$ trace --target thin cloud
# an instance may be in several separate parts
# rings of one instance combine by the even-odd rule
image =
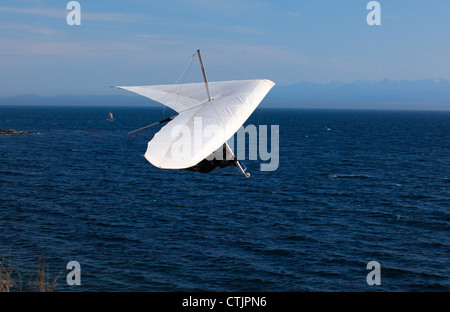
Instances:
[[[292,11],[289,11],[287,14],[288,16],[300,19],[301,17],[301,13]]]
[[[161,36],[156,34],[134,34],[133,37],[140,39],[157,39],[161,38]]]
[[[0,6],[0,12],[5,13],[27,14],[32,15],[44,16],[58,18],[65,18],[67,14],[68,11],[64,10],[56,9],[52,9],[30,8],[20,8],[8,7]]]
[[[69,11],[70,10],[57,9],[49,8],[45,9],[39,8],[19,8],[0,6],[0,13],[26,14],[31,15],[43,16],[55,18],[63,18],[65,19]],[[120,21],[132,21],[136,19],[136,16],[127,14],[111,12],[104,13],[84,12],[81,6],[81,14],[82,20],[97,21],[101,22]]]
[[[180,45],[185,43],[185,41],[181,40],[170,40],[163,36],[155,34],[136,34],[131,36],[143,42],[145,42],[154,44],[171,45]]]
[[[388,15],[383,17],[386,19],[395,20],[402,20],[405,18],[401,17],[392,15]]]
[[[35,25],[23,24],[6,22],[1,24],[0,25],[0,30],[13,35],[17,35],[18,33],[22,34],[25,33],[37,35],[52,36],[59,34],[59,32],[52,28],[44,26],[39,25]]]
[[[232,27],[228,27],[224,28],[224,30],[232,32],[242,33],[245,34],[249,34],[262,35],[266,34],[266,32],[261,30],[250,27],[238,26],[230,26]]]
[[[248,10],[255,7],[250,4],[251,3],[241,1],[231,0],[226,1],[218,0],[188,0],[187,3],[191,4],[203,9],[224,10],[226,10],[235,11],[237,7],[240,10]]]
[[[101,57],[112,53],[116,54],[128,55],[128,53],[133,53],[145,51],[145,47],[141,45],[119,42],[115,42],[111,43],[86,41],[74,42],[70,41],[60,42],[45,42],[36,40],[32,41],[26,40],[15,40],[0,40],[0,45],[2,48],[0,51],[0,56],[6,56],[10,55],[17,56],[60,56],[67,57],[67,56],[80,58],[87,57]]]
[[[134,15],[125,14],[121,13],[95,13],[85,12],[87,13],[82,12],[82,18],[86,20],[105,22],[118,21],[131,21],[136,20],[136,16]]]

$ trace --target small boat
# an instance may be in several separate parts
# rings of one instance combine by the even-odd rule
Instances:
[[[109,113],[109,119],[108,117],[107,121],[114,121],[115,119],[112,113],[110,111]]]

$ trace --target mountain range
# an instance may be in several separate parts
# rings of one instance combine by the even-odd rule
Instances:
[[[450,80],[438,78],[437,79],[407,80],[358,81],[350,82],[332,82],[324,84],[308,82],[302,82],[290,85],[280,86],[276,85],[269,93],[263,101],[261,107],[299,108],[344,109],[410,109],[433,110],[450,110]],[[0,99],[0,105],[74,105],[97,106],[154,106],[159,104],[144,97],[131,94],[123,95],[86,95],[82,96],[68,95],[49,96],[27,95],[19,95]]]
[[[347,83],[339,82],[333,82],[325,84],[302,82],[287,86],[281,86],[272,90],[267,97],[267,102],[286,107],[325,108],[360,108],[383,109],[441,109],[450,110],[450,81],[445,79],[406,80],[359,81]]]

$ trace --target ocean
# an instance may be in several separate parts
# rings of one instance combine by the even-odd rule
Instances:
[[[274,171],[260,171],[261,160],[242,160],[252,175],[248,180],[230,166],[207,174],[178,170],[158,170],[143,158],[149,140],[158,129],[153,128],[131,135],[127,132],[168,117],[169,111],[152,107],[130,107],[0,106],[0,128],[27,131],[31,134],[0,135],[0,254],[24,276],[34,273],[41,255],[45,260],[51,277],[60,276],[55,291],[156,292],[295,292],[450,291],[450,112],[345,110],[257,109],[246,124],[279,125],[279,168]],[[66,267],[71,260],[80,263],[81,285],[68,285],[65,277],[72,271]],[[367,265],[373,260],[379,264],[380,285],[369,285],[368,278],[372,271]],[[109,109],[115,115],[116,121],[107,122]]]

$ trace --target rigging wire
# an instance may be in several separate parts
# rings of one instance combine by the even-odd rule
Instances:
[[[181,83],[185,83],[184,82],[191,67],[194,59],[195,53],[194,53],[187,62],[183,70],[176,80],[175,84],[179,84],[180,79],[183,79]],[[165,119],[165,113],[166,105],[164,105],[163,112],[163,119]],[[176,102],[178,101],[179,94],[178,93]],[[176,105],[176,103],[174,104]],[[181,89],[181,86],[180,87]]]
[[[189,71],[194,59],[195,55],[195,52],[190,58],[185,66],[184,70],[182,72],[176,81],[176,85],[183,76],[184,74],[183,82],[186,78],[187,74]]]
[[[176,97],[175,107],[176,107],[178,100],[180,96],[181,90],[183,87],[183,85],[187,77],[188,72],[189,72],[193,62],[195,54],[193,54],[188,62],[188,63],[185,68],[185,69],[175,83],[178,84],[180,79],[183,78],[180,85],[179,90],[180,92],[177,93],[177,99]]]

